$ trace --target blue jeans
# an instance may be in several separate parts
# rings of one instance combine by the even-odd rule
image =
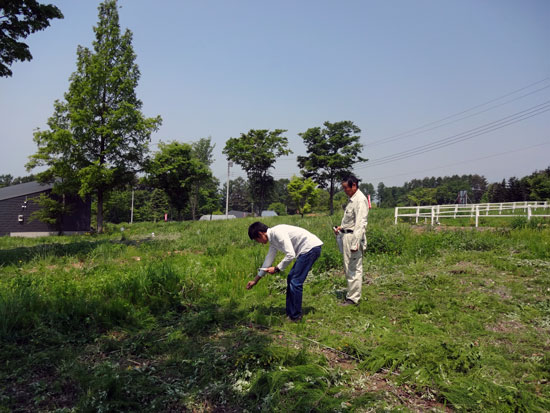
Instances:
[[[308,274],[314,263],[320,255],[321,251],[321,246],[313,248],[306,253],[301,255],[297,258],[295,263],[288,275],[287,280],[286,303],[286,315],[292,319],[296,319],[302,316],[302,305],[303,285]]]

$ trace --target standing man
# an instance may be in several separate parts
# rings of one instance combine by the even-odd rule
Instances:
[[[249,226],[248,233],[250,239],[263,244],[271,243],[263,264],[254,280],[248,282],[246,288],[251,290],[267,272],[272,274],[283,271],[296,257],[296,261],[287,277],[286,304],[286,313],[289,320],[294,321],[300,321],[302,317],[302,306],[303,284],[314,263],[320,255],[323,243],[317,236],[302,228],[284,224],[275,226],[271,228],[260,222],[255,222]],[[285,255],[281,262],[274,267],[272,265],[278,251],[283,252]]]
[[[348,288],[345,301],[340,304],[345,306],[358,304],[361,297],[361,293],[363,276],[363,268],[362,264],[363,252],[366,248],[367,243],[365,231],[366,231],[368,212],[368,202],[366,197],[358,188],[358,180],[355,176],[351,175],[343,180],[342,185],[343,190],[349,198],[340,226],[334,228],[334,230],[340,250],[343,255],[344,267]]]

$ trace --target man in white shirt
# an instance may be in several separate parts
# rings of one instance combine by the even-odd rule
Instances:
[[[363,274],[363,267],[362,265],[363,253],[367,246],[366,231],[368,212],[368,201],[364,194],[358,189],[358,179],[351,175],[343,180],[342,185],[343,190],[349,198],[340,226],[334,228],[334,230],[340,250],[343,255],[344,267],[348,288],[345,301],[341,305],[357,305],[361,297]]]
[[[273,274],[283,270],[295,259],[297,259],[287,277],[286,306],[286,314],[291,321],[299,321],[302,317],[302,306],[303,284],[314,263],[320,255],[323,243],[317,236],[302,228],[285,224],[277,225],[271,228],[260,222],[255,222],[249,226],[248,233],[251,240],[264,244],[271,243],[263,264],[254,280],[248,282],[246,288],[251,290],[266,273]],[[284,257],[276,266],[272,266],[274,260],[278,251],[284,253]]]

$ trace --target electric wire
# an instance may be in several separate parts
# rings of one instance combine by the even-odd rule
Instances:
[[[456,119],[452,121],[441,124],[430,128],[418,130],[415,132],[408,133],[403,135],[399,135],[392,138],[388,138],[370,143],[365,144],[364,146],[370,148],[395,141],[414,136],[440,128],[478,115],[489,111],[507,104],[518,100],[525,97],[541,91],[545,89],[550,88],[550,85],[548,85],[520,96],[490,107],[478,112]]]
[[[370,143],[369,146],[380,143],[386,141],[393,140],[393,138],[397,138],[412,133],[421,129],[425,128],[466,113],[472,110],[479,108],[507,97],[527,89],[538,84],[548,81],[550,77],[547,77],[543,79],[532,83],[526,86],[485,102],[474,106],[454,114],[448,116],[441,119],[424,124],[412,129],[393,135],[375,141]],[[547,86],[533,92],[529,93],[528,95],[539,91],[549,86]],[[516,100],[520,98],[519,96]]]
[[[539,144],[533,145],[499,153],[476,158],[454,163],[448,164],[426,169],[414,171],[411,171],[399,174],[388,176],[369,178],[373,181],[397,177],[407,175],[415,174],[438,169],[446,168],[459,165],[470,163],[501,156],[519,152],[550,144],[550,142],[544,142]]]
[[[543,103],[500,119],[464,132],[404,151],[385,156],[371,161],[367,164],[355,169],[361,169],[381,165],[415,156],[451,145],[488,133],[541,114],[550,110],[550,100]]]

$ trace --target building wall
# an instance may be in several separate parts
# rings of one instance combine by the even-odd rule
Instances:
[[[45,233],[58,233],[55,227],[37,220],[30,221],[30,217],[33,212],[39,210],[39,205],[31,200],[31,198],[39,196],[39,193],[36,193],[3,200],[0,200],[0,236],[9,235],[12,233]],[[74,213],[64,218],[62,229],[64,231],[73,231],[84,232],[90,230],[90,220],[91,216],[90,207],[90,202],[84,202],[78,197],[74,199],[67,200],[67,202],[74,205]],[[23,221],[19,222],[19,215],[22,215]]]

